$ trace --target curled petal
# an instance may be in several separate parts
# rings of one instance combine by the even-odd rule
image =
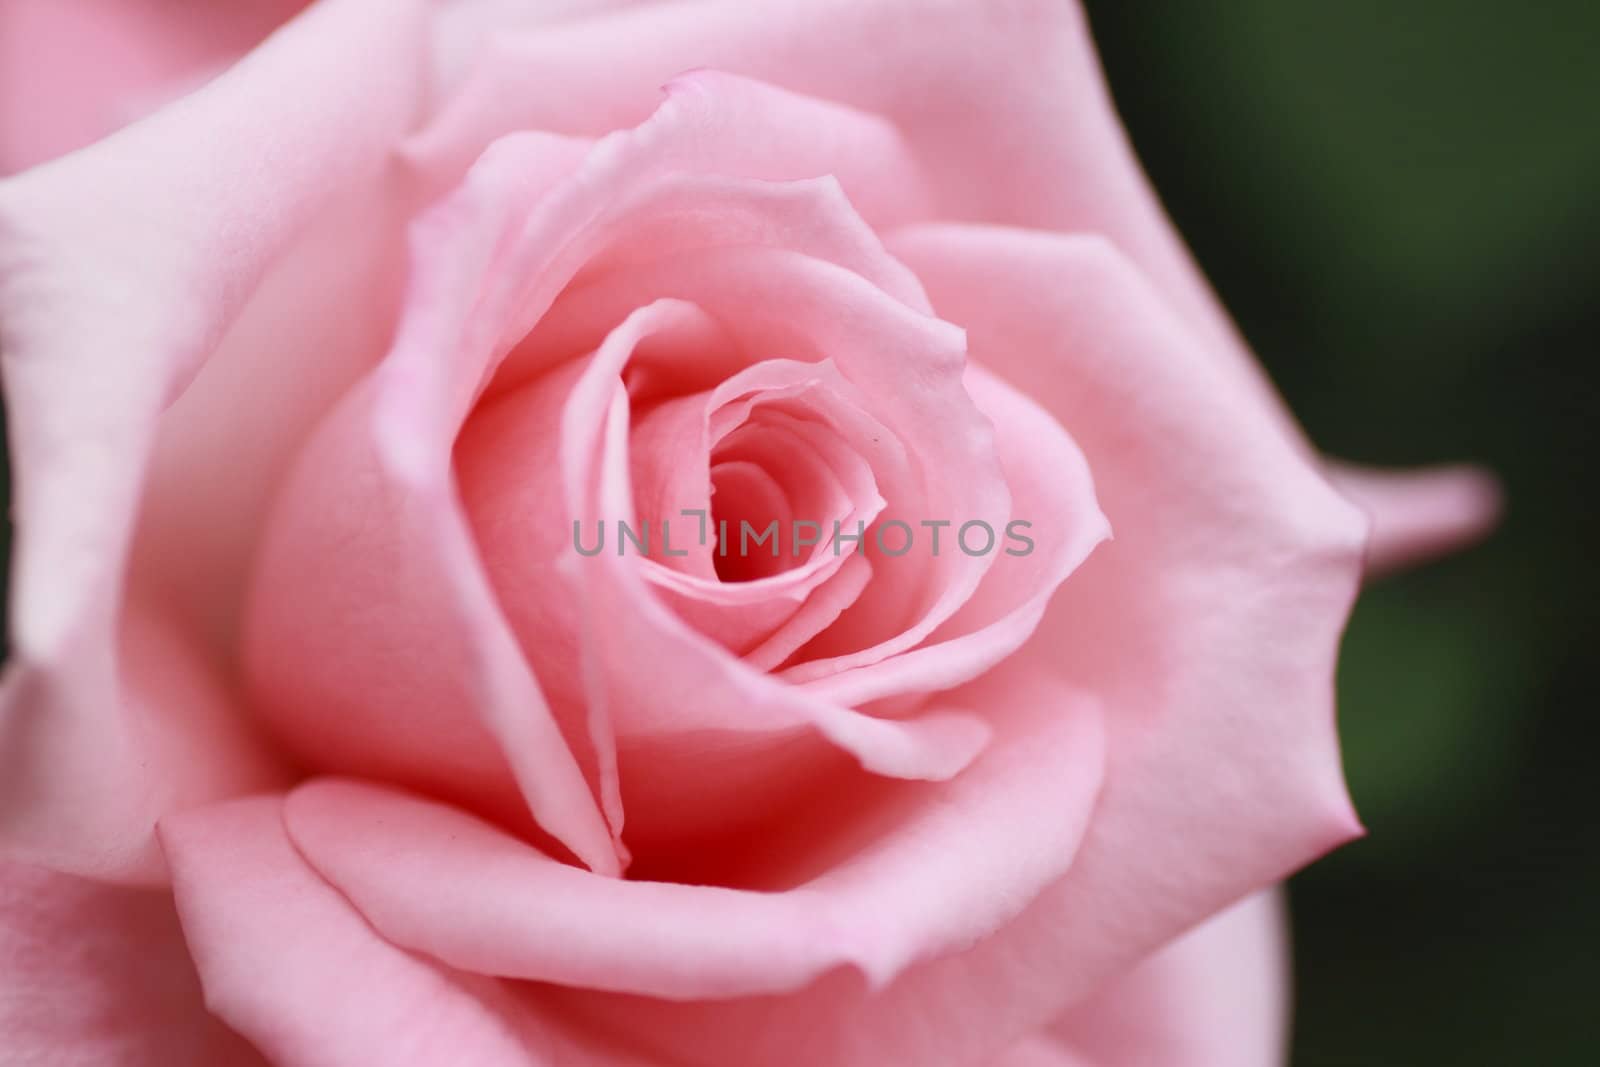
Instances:
[[[161,840],[170,864],[184,934],[200,974],[208,1005],[281,1067],[341,1067],[362,1062],[424,1067],[457,1062],[497,1067],[524,1067],[531,1062],[558,1062],[579,1067],[636,1067],[632,1057],[592,1047],[532,1004],[487,978],[463,975],[395,947],[373,931],[343,896],[304,862],[285,833],[280,797],[264,796],[225,803],[162,821]]]
[[[645,122],[654,113],[654,125],[667,134],[668,155],[680,168],[774,180],[836,176],[861,214],[878,226],[923,217],[927,202],[924,181],[895,127],[879,117],[815,97],[785,91],[768,84],[687,63],[674,66],[648,82],[639,82],[632,70],[622,75],[628,84],[645,88],[619,121],[596,124],[573,121],[582,108],[538,116],[552,121],[506,121],[505,107],[521,104],[515,95],[486,99],[496,91],[489,83],[501,70],[498,59],[449,103],[441,115],[409,144],[408,153],[437,170],[466,164],[496,140],[517,131],[530,129],[577,136],[596,136]],[[669,97],[665,112],[657,101],[663,85]]]
[[[1372,537],[1367,556],[1367,575],[1372,578],[1459,549],[1483,537],[1498,522],[1503,502],[1499,485],[1491,475],[1478,468],[1459,466],[1436,467],[1409,471],[1378,471],[1335,462],[1326,470],[1334,485],[1372,520]]]
[[[966,374],[967,387],[978,406],[995,425],[996,448],[1013,501],[1011,517],[1003,530],[994,530],[991,546],[995,561],[972,598],[916,648],[876,663],[836,673],[812,673],[803,683],[809,690],[847,704],[947,688],[965,681],[1003,661],[1029,638],[1059,586],[1099,543],[1110,536],[1109,526],[1097,503],[1087,462],[1069,436],[1048,414],[981,367],[971,365]],[[963,523],[953,521],[943,531],[945,552],[962,551]],[[784,673],[806,679],[808,664]]]

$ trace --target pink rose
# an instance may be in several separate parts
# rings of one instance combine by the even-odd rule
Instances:
[[[101,141],[0,183],[0,333],[18,507],[11,652],[0,715],[0,840],[16,863],[0,882],[0,1029],[27,1060],[107,1063],[774,1065],[1267,1065],[1281,1057],[1284,987],[1274,882],[1359,831],[1340,776],[1330,688],[1338,635],[1361,573],[1458,544],[1490,521],[1493,489],[1470,470],[1391,477],[1325,469],[1283,411],[1160,213],[1111,112],[1080,13],[1063,0],[691,0],[641,4],[319,0],[221,76]],[[197,41],[153,1],[112,62],[7,66],[35,107],[0,115],[0,154],[15,167],[77,145],[196,82],[298,4],[237,4]],[[69,8],[34,1],[0,12],[42,54],[68,54]]]

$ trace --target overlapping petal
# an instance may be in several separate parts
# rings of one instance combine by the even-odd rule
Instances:
[[[792,668],[784,674],[815,693],[849,704],[943,689],[964,682],[1003,661],[1030,637],[1053,595],[1098,544],[1110,536],[1110,528],[1096,502],[1090,470],[1081,452],[1064,429],[1045,411],[976,364],[965,373],[966,388],[995,428],[996,449],[1013,503],[1005,530],[995,530],[991,549],[995,561],[970,599],[914,649],[866,666],[830,671],[827,661]],[[952,521],[943,530],[945,552],[960,552],[963,522]]]
[[[1055,684],[1033,677],[1004,690],[1007,706],[995,708],[997,740],[978,762],[954,781],[911,786],[855,776],[815,803],[856,807],[855,818],[839,821],[831,810],[800,814],[747,858],[746,876],[759,890],[603,878],[560,863],[455,809],[368,785],[330,780],[309,783],[290,795],[286,817],[290,835],[312,864],[389,939],[465,970],[680,1001],[792,992],[837,968],[848,967],[879,987],[916,962],[965,946],[1000,927],[1070,863],[1101,783],[1100,717],[1095,705]]]
[[[285,832],[280,797],[263,796],[225,803],[162,821],[162,843],[170,864],[183,930],[203,984],[207,1004],[281,1067],[339,1067],[360,1062],[422,1067],[455,1062],[507,1067],[554,1061],[579,1067],[643,1067],[621,1050],[598,1046],[491,979],[458,973],[392,945],[374,931],[348,901],[303,861]]]
[[[244,648],[256,711],[307,764],[411,784],[510,818],[519,792],[537,824],[595,869],[615,872],[619,861],[588,784],[536,680],[523,659],[490,588],[449,481],[415,483],[398,474],[377,446],[374,381],[369,379],[330,417],[305,449],[283,492],[258,560]]]

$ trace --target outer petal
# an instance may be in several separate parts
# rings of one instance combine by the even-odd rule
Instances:
[[[6,1063],[26,1067],[251,1067],[265,1064],[253,1049],[208,1012],[168,894],[158,891],[110,887],[36,868],[0,864],[0,1031]]]
[[[1290,991],[1288,948],[1281,894],[1271,889],[1245,899],[1175,940],[1068,1012],[1050,1027],[1048,1039],[1098,1067],[1280,1067],[1286,1062]]]
[[[214,661],[231,661],[250,566],[265,520],[286,472],[321,418],[388,351],[406,275],[405,229],[415,209],[416,175],[405,167],[389,166],[381,176],[346,189],[323,206],[275,260],[192,382],[160,416],[155,447],[149,462],[129,566],[129,596],[160,605]]]
[[[72,0],[9,0],[0,11],[0,175],[17,171],[87,145],[218,72],[306,4],[306,0],[234,0],[223,5],[200,0],[123,0],[111,5]]]
[[[157,766],[143,737],[145,726],[124,705],[113,654],[114,617],[142,475],[158,414],[191,378],[290,236],[336,191],[373,174],[412,117],[420,8],[368,0],[332,0],[297,22],[207,89],[93,147],[0,184],[0,340],[17,484],[18,524],[12,611],[13,648],[0,713],[6,846],[63,868],[115,877],[160,877],[160,862],[149,833],[160,811],[193,798],[187,780],[193,766],[250,758],[247,740],[233,745],[242,755],[190,751]]]
[[[1503,502],[1497,482],[1481,469],[1456,466],[1401,472],[1373,471],[1335,463],[1328,468],[1333,484],[1372,519],[1373,530],[1367,558],[1367,572],[1371,578],[1459,549],[1485,535],[1498,519]]]
[[[634,1067],[634,1058],[593,1049],[566,1033],[492,980],[458,974],[398,949],[374,933],[343,897],[306,866],[285,835],[279,798],[262,796],[199,810],[162,823],[162,841],[170,862],[183,926],[211,1008],[254,1041],[279,1067],[345,1067],[355,1064],[431,1067],[446,1063],[507,1067],[552,1063],[582,1067]]]

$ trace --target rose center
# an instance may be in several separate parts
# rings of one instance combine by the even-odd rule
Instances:
[[[794,516],[783,488],[763,466],[746,459],[730,459],[714,463],[710,473],[712,487],[711,510],[717,542],[712,552],[716,573],[723,582],[751,581],[777,574],[793,565],[796,555],[791,536]]]

